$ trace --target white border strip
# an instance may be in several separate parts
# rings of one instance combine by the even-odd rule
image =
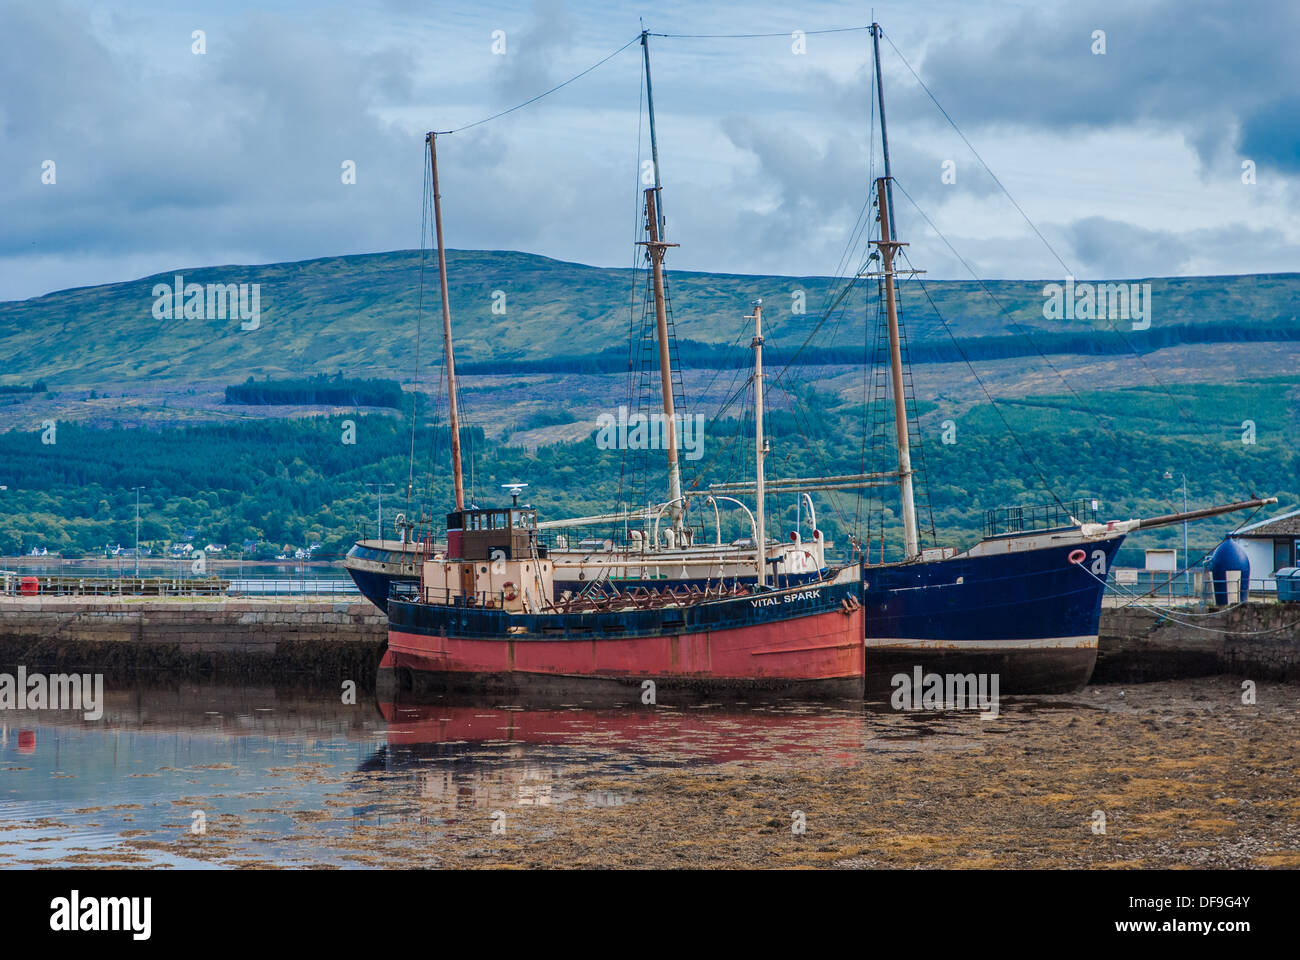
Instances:
[[[967,641],[955,641],[935,639],[903,638],[865,638],[866,649],[907,650],[994,651],[1011,651],[1025,649],[1096,649],[1098,645],[1098,635],[1087,636]]]

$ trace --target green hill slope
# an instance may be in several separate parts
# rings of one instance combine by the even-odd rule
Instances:
[[[351,375],[410,379],[414,368],[417,306],[423,297],[423,360],[430,363],[439,357],[440,322],[436,262],[430,257],[422,276],[418,250],[287,263],[184,269],[135,281],[62,291],[30,300],[0,303],[0,385],[46,381],[52,389],[148,380],[243,381],[248,375],[301,376],[342,370]],[[597,268],[511,251],[448,251],[449,277],[459,359],[467,366],[525,367],[563,358],[603,358],[601,369],[617,369],[626,350],[631,305],[642,303],[630,270]],[[1300,273],[1236,277],[1153,279],[1152,330],[1134,334],[1126,321],[1116,325],[1138,349],[1188,341],[1300,339]],[[801,345],[837,284],[828,278],[752,276],[681,272],[669,275],[683,362],[708,363],[711,355],[699,345],[730,344],[737,340],[749,302],[760,295],[767,300],[771,337],[790,351]],[[1048,320],[1043,317],[1043,281],[989,281],[995,301],[974,282],[930,281],[927,289],[955,335],[969,344],[986,337],[984,348],[1006,355],[1037,352],[1120,352],[1128,348],[1104,321]],[[187,284],[260,284],[260,326],[246,332],[238,319],[156,318],[154,284],[170,284],[178,272]],[[947,350],[948,336],[913,281],[903,288],[912,343]],[[848,322],[825,325],[817,342],[823,351],[861,349],[861,326]],[[792,314],[792,293],[804,290],[808,313]],[[504,314],[493,312],[495,290],[504,293]],[[1032,331],[1033,345],[1019,331]]]

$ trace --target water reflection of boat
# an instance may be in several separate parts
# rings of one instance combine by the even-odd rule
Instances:
[[[630,801],[627,794],[603,778],[618,779],[643,770],[815,757],[829,766],[854,766],[861,762],[870,735],[859,707],[835,709],[819,705],[790,703],[744,709],[713,707],[680,710],[633,705],[601,709],[556,702],[554,698],[538,697],[490,707],[468,696],[443,695],[422,701],[379,699],[378,710],[388,724],[385,743],[358,767],[360,773],[409,778],[406,796],[419,804],[400,808],[401,819],[422,822],[452,821],[465,811],[492,811],[517,806],[551,806],[618,807]],[[357,806],[358,816],[393,814],[394,807]]]
[[[770,759],[774,756],[821,755],[838,765],[856,765],[869,735],[860,708],[814,710],[796,705],[742,709],[713,706],[695,709],[631,706],[594,709],[570,705],[484,707],[467,698],[442,697],[426,702],[379,700],[379,710],[389,724],[386,737],[388,764],[417,763],[430,758],[455,756],[462,752],[512,747],[563,748],[549,756],[568,764],[599,757],[618,758],[624,765],[640,767],[678,766]]]

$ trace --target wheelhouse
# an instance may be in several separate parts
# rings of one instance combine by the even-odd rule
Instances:
[[[536,509],[524,506],[513,506],[502,508],[469,508],[447,514],[448,558],[472,560],[489,560],[500,553],[508,560],[547,556],[547,548],[538,538]]]

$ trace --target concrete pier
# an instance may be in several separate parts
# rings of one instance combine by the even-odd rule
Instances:
[[[208,598],[166,599],[142,598],[33,597],[0,599],[0,662],[38,668],[82,669],[110,673],[144,672],[271,680],[281,676],[332,679],[341,672],[359,681],[372,679],[386,635],[387,618],[365,600]]]

